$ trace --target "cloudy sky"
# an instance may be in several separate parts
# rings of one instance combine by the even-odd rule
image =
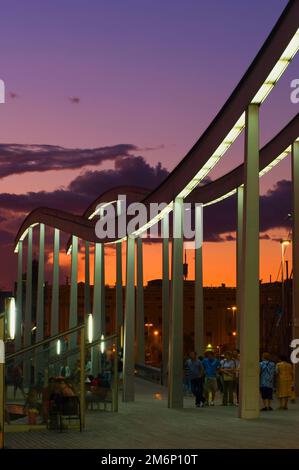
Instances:
[[[1,131],[0,150],[0,288],[11,288],[16,276],[16,267],[13,242],[18,226],[29,211],[41,205],[79,213],[103,191],[116,185],[136,183],[151,188],[159,184],[183,157],[212,120],[244,73],[277,20],[288,1],[232,0],[125,0],[1,0],[0,50],[1,58],[0,78],[6,83],[6,103],[0,106]],[[261,279],[277,278],[280,259],[279,239],[289,234],[287,215],[291,209],[290,188],[290,158],[261,180]],[[235,203],[233,199],[205,211],[204,280],[206,285],[235,284]],[[273,137],[299,110],[290,100],[290,81],[299,77],[299,58],[297,56],[261,110],[261,146]],[[241,136],[210,177],[215,178],[242,162],[244,141]],[[161,276],[160,261],[160,248],[157,244],[145,247],[145,255],[150,262],[146,263],[145,280]],[[107,253],[107,282],[114,283],[114,257],[111,248]],[[60,281],[67,275],[68,258],[61,251],[61,260],[64,266]],[[193,257],[191,251],[188,255],[191,279],[193,275]],[[52,233],[48,231],[49,251]],[[49,258],[48,277],[52,271]]]

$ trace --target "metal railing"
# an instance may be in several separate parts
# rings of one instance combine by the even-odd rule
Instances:
[[[162,380],[161,370],[160,368],[144,364],[135,364],[135,366],[136,376],[145,380],[151,381],[152,382],[161,384]]]
[[[85,384],[85,355],[87,351],[100,344],[115,340],[113,346],[113,360],[112,373],[113,377],[112,390],[112,412],[118,412],[118,334],[114,334],[103,338],[99,338],[90,343],[86,343],[85,330],[85,324],[82,324],[48,338],[29,346],[23,348],[15,352],[6,355],[2,362],[0,353],[0,449],[4,447],[4,429],[6,402],[5,391],[5,363],[12,361],[18,357],[43,348],[43,353],[51,351],[43,347],[58,340],[63,337],[71,335],[80,332],[80,345],[77,347],[59,354],[55,354],[49,358],[48,363],[50,365],[63,361],[71,355],[76,354],[80,354],[80,386],[79,390],[80,410],[80,416],[83,430],[85,426],[85,407],[86,403]],[[4,342],[5,331],[4,314],[0,316],[0,341]]]

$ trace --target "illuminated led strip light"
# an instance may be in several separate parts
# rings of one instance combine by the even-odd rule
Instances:
[[[192,179],[188,184],[176,197],[185,199],[192,191],[208,174],[230,147],[243,130],[245,126],[245,112],[244,112],[230,131],[206,163]],[[142,227],[135,231],[130,235],[134,236],[139,236],[149,228],[154,225],[158,222],[167,214],[172,211],[173,207],[173,200],[168,206],[163,209],[160,213],[148,222]]]
[[[265,100],[292,60],[299,49],[299,29],[298,29],[280,58],[259,90],[251,102],[254,103],[261,104]]]
[[[245,111],[220,145],[206,163],[190,182],[177,196],[177,198],[186,198],[192,191],[208,174],[219,161],[234,142],[243,130],[245,126]],[[258,91],[251,103],[258,104],[263,103],[275,85],[281,77],[299,49],[299,30],[298,28],[295,34],[263,84]],[[131,234],[136,236],[149,228],[160,220],[160,213],[158,219],[158,215],[150,221],[144,226]],[[269,166],[262,170],[263,174],[269,171],[285,157],[288,153],[285,155],[284,153],[275,159]],[[232,195],[236,190],[233,191],[217,199],[218,202]]]
[[[37,222],[32,224],[21,234],[21,235],[19,239],[19,241],[23,241],[26,237],[29,231],[29,228],[32,228],[40,224]],[[14,250],[14,253],[18,253],[18,243],[17,243]]]
[[[202,206],[206,207],[217,203],[235,194],[236,194],[237,190],[235,187],[234,189],[224,195],[223,195],[212,201],[210,201]]]
[[[112,201],[101,204],[101,206],[96,208],[92,214],[88,216],[88,220],[92,220],[96,215],[99,215],[100,217],[102,209],[112,204],[120,202],[118,200],[114,200]],[[71,254],[72,246],[72,244],[70,244],[66,254],[69,255]],[[118,240],[118,242],[121,242],[123,240]],[[106,244],[110,244],[110,241],[109,243]]]
[[[92,220],[96,215],[100,215],[101,210],[106,207],[114,203],[117,203],[118,201],[119,200],[115,200],[101,204],[101,206],[96,208],[94,212],[90,215],[88,217],[89,220]]]
[[[290,146],[284,151],[276,158],[263,169],[259,172],[259,177],[261,177],[265,175],[265,174],[269,172],[277,165],[288,156],[291,151],[291,146]],[[237,193],[237,188],[234,188],[234,189],[224,195],[223,195],[212,201],[207,202],[209,203],[204,204],[204,207],[206,207],[217,203]]]
[[[186,198],[192,191],[208,174],[220,160],[237,138],[243,130],[245,126],[245,112],[244,112],[216,150],[215,151],[203,167],[199,171],[183,190],[178,194],[177,198]]]
[[[137,230],[132,233],[131,235],[136,236],[136,237],[139,236],[148,229],[152,226],[157,223],[166,215],[170,213],[173,209],[173,202],[172,202],[166,206],[166,207],[162,209],[163,210],[152,219],[143,226]]]
[[[288,155],[291,151],[291,146],[290,146],[283,152],[266,167],[262,170],[260,171],[259,176],[261,177],[273,169],[273,167],[274,167],[287,157]]]

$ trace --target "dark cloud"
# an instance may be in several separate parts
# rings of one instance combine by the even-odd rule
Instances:
[[[11,288],[15,279],[16,273],[16,261],[13,252],[13,245],[14,239],[19,227],[27,213],[36,208],[42,206],[57,208],[71,212],[81,214],[92,201],[94,200],[103,192],[118,185],[125,185],[144,186],[150,188],[154,188],[167,176],[168,172],[159,164],[154,167],[150,165],[141,157],[135,157],[131,156],[123,159],[117,158],[114,170],[90,171],[83,175],[76,178],[66,189],[62,189],[51,192],[39,191],[41,192],[32,192],[25,194],[10,194],[6,193],[0,194],[0,217],[6,218],[5,227],[8,231],[0,230],[0,254],[5,271],[0,272],[0,284],[1,282],[1,277],[6,278],[3,284],[7,288]],[[53,241],[51,231],[47,230],[47,245],[50,251]],[[65,239],[60,241],[62,247],[66,242],[69,235],[65,234]]]
[[[15,174],[21,174],[27,172],[43,172],[53,170],[78,169],[88,165],[98,165],[105,161],[128,156],[138,148],[131,144],[122,144],[111,146],[88,149],[73,149],[50,145],[34,145],[12,144],[0,144],[0,178]]]
[[[115,169],[96,171],[89,171],[73,180],[68,188],[49,192],[33,192],[19,195],[6,193],[0,194],[0,205],[3,217],[5,211],[12,211],[16,213],[26,213],[40,206],[57,207],[64,210],[79,214],[83,212],[90,203],[102,193],[114,187],[125,185],[136,185],[150,189],[159,185],[168,174],[167,170],[159,164],[154,167],[147,163],[143,157],[127,157],[121,159],[117,159],[115,163]],[[289,228],[291,222],[288,216],[291,211],[291,181],[281,180],[273,188],[260,198],[260,232],[266,236],[265,232],[273,228],[280,227]],[[206,241],[213,241],[234,240],[232,233],[236,231],[236,197],[232,197],[204,209],[204,237]]]
[[[204,209],[204,241],[219,242],[224,241],[220,234],[224,234],[236,231],[236,222],[237,224],[236,214],[237,206],[235,197],[231,197],[217,204],[209,206]]]
[[[19,213],[27,213],[38,207],[45,206],[60,209],[79,214],[83,212],[89,204],[105,191],[117,186],[124,185],[131,185],[145,187],[150,189],[156,187],[168,174],[167,170],[163,168],[160,163],[153,167],[146,162],[143,157],[129,157],[121,159],[117,159],[115,163],[115,169],[111,170],[89,171],[73,180],[68,188],[56,190],[51,192],[39,191],[41,192],[31,192],[24,194],[16,194],[4,193],[0,194],[0,206],[3,211],[13,211]]]
[[[79,194],[73,193],[67,190],[58,190],[51,192],[42,191],[38,192],[32,192],[24,194],[16,194],[4,193],[0,194],[0,206],[3,211],[10,211],[18,213],[27,213],[38,207],[44,207],[59,208],[63,210],[79,214],[81,214],[90,202],[90,198],[84,197]]]
[[[80,98],[75,96],[73,97],[69,97],[69,101],[73,104],[79,104],[80,102]]]
[[[229,234],[225,236],[224,239],[226,241],[235,241],[236,239],[236,237],[230,234]]]
[[[150,147],[143,147],[139,148],[139,150],[145,152],[149,151],[153,151],[160,150],[165,148],[165,145],[163,144],[161,144],[156,146]]]
[[[143,157],[139,156],[137,157],[128,157],[120,159],[116,159],[115,164],[115,168],[111,170],[89,171],[73,180],[70,184],[68,189],[73,192],[91,197],[91,201],[105,191],[117,186],[128,185],[138,186],[151,189],[154,188],[164,180],[168,174],[168,171],[159,163],[154,167],[147,163]]]
[[[9,96],[12,100],[13,99],[19,98],[19,95],[16,93],[12,91],[10,93],[9,91]]]
[[[261,197],[260,206],[260,210],[261,214],[260,219],[260,231],[265,233],[268,229],[279,227],[290,228],[291,224],[291,220],[289,216],[292,212],[292,185],[291,181],[285,180],[281,180],[271,189],[267,193],[267,194]]]
[[[287,214],[292,213],[292,195],[291,197],[292,186],[291,182],[286,180],[281,180],[271,189],[264,195],[260,196],[260,232],[263,233],[271,229],[280,227],[289,229],[291,225],[291,221]],[[237,218],[236,220],[237,209],[236,196],[226,199],[219,203],[208,207],[204,211],[204,236],[206,241],[223,241],[222,234],[234,232],[236,229]],[[268,235],[263,235],[264,239]]]
[[[271,239],[271,237],[266,233],[262,234],[261,233],[259,238],[261,239],[259,240],[273,240],[273,238]]]

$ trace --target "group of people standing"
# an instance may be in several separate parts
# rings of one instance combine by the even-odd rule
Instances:
[[[224,356],[224,358],[220,360],[215,356],[213,351],[207,351],[204,357],[197,357],[196,352],[192,352],[186,359],[184,365],[185,377],[184,381],[185,391],[190,391],[195,397],[195,404],[197,407],[210,406],[214,406],[215,396],[218,389],[222,392],[223,396],[222,404],[225,406],[230,405],[234,405],[234,393],[236,397],[235,405],[238,405],[239,395],[239,367],[240,363],[238,350],[234,350],[233,352],[227,351]]]
[[[197,357],[196,352],[191,352],[184,362],[184,391],[194,394],[196,407],[210,406],[214,406],[216,393],[218,389],[222,394],[222,406],[239,405],[239,385],[240,357],[239,350],[227,351],[222,359],[219,359],[215,356],[213,351],[207,351],[204,357]],[[259,364],[260,378],[260,391],[263,404],[261,411],[272,411],[271,403],[273,399],[273,393],[276,389],[276,395],[279,400],[279,409],[284,410],[288,409],[288,402],[294,393],[294,387],[293,366],[290,364],[285,356],[281,356],[277,363],[271,360],[270,354],[266,352],[262,354],[262,359]]]
[[[294,391],[294,384],[293,365],[289,363],[286,356],[281,355],[279,360],[275,365],[275,362],[271,360],[271,355],[264,351],[260,365],[260,390],[263,403],[263,407],[260,411],[272,411],[271,403],[273,399],[273,393],[276,388],[276,395],[279,400],[279,410],[288,410],[288,400],[293,397]]]

